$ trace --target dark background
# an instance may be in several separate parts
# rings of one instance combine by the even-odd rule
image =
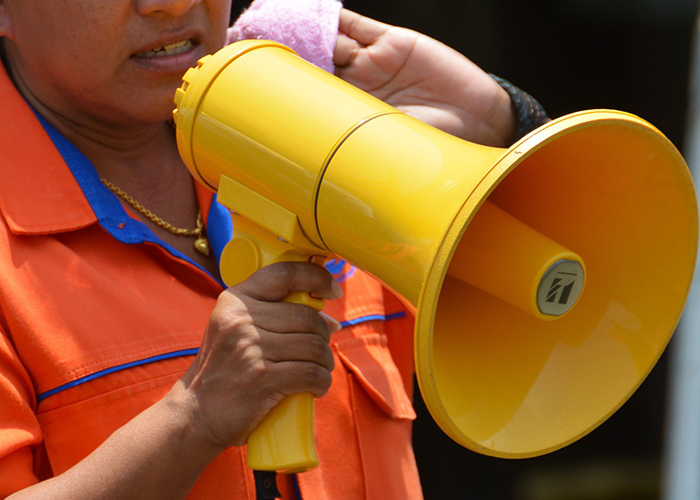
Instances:
[[[441,40],[466,55],[484,69],[509,80],[538,98],[552,118],[583,109],[610,108],[631,112],[655,124],[683,151],[688,98],[688,80],[697,1],[689,0],[345,0],[346,7],[385,22],[412,28]],[[416,393],[419,416],[414,429],[415,450],[427,499],[512,500],[648,500],[660,498],[669,364],[668,352],[640,389],[622,409],[593,433],[564,449],[541,458],[512,461],[485,457],[458,447],[436,427]]]
[[[610,108],[632,112],[655,124],[683,151],[688,98],[688,78],[697,0],[345,0],[346,7],[385,22],[412,28],[441,40],[471,58],[484,69],[509,80],[538,98],[552,118],[583,109]],[[513,500],[648,500],[660,498],[669,366],[668,351],[638,392],[616,414],[592,434],[562,450],[541,458],[513,461],[483,457],[454,444],[434,424],[416,393],[418,417],[415,426],[415,447],[426,499]]]

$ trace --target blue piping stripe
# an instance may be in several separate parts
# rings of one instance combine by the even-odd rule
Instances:
[[[342,327],[352,326],[363,323],[376,320],[381,321],[387,321],[406,317],[406,313],[402,311],[400,312],[387,315],[370,315],[349,320],[340,323]]]
[[[77,386],[104,376],[131,368],[174,358],[195,355],[199,352],[199,348],[194,348],[159,355],[108,368],[94,373],[70,382],[38,395],[37,403],[51,396]],[[342,327],[352,326],[371,321],[387,321],[406,317],[406,313],[402,311],[401,312],[385,315],[370,315],[341,322]]]
[[[102,370],[73,381],[50,390],[37,396],[37,403],[49,397],[58,393],[98,378],[117,372],[131,368],[165,360],[198,354],[199,348],[182,350],[151,357]]]

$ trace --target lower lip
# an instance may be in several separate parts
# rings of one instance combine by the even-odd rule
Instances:
[[[181,74],[191,67],[196,66],[197,62],[201,57],[195,46],[188,50],[178,54],[166,56],[153,56],[149,57],[135,56],[131,56],[130,60],[139,66],[150,71],[161,73],[179,73]]]

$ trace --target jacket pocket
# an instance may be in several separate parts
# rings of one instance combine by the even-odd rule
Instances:
[[[333,348],[346,368],[353,374],[369,396],[386,414],[395,419],[403,419],[414,420],[416,416],[411,400],[406,392],[400,373],[393,360],[387,345],[387,337],[382,334],[375,333],[353,338],[343,339],[333,343]]]
[[[120,371],[78,386],[57,395],[58,399],[73,401],[46,411],[39,409],[37,416],[43,432],[44,444],[51,467],[55,474],[60,474],[86,457],[115,431],[159,400],[167,393],[191,362],[191,358],[178,358],[146,366],[141,366]]]

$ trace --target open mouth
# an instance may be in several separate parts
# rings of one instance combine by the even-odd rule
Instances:
[[[176,43],[154,48],[148,51],[136,53],[135,57],[145,58],[154,57],[164,57],[176,55],[185,52],[191,48],[193,44],[192,40],[188,39]]]

